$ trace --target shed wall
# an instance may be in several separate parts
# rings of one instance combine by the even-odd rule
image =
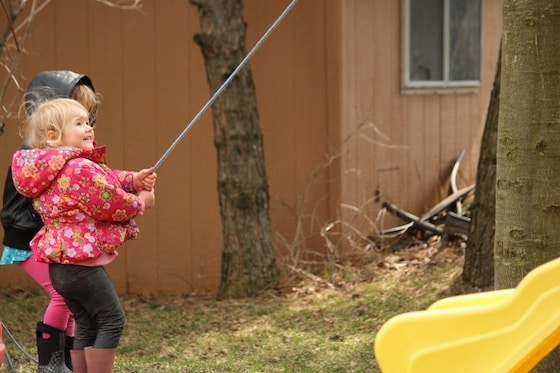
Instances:
[[[458,176],[459,187],[467,186],[475,182],[480,142],[496,68],[501,34],[501,1],[482,0],[482,64],[480,89],[476,93],[459,94],[403,95],[400,90],[401,54],[401,1],[346,0],[341,2],[341,100],[340,138],[350,140],[342,146],[340,200],[355,207],[365,207],[369,217],[377,217],[380,206],[370,201],[377,189],[384,198],[411,212],[420,215],[428,210],[448,194],[451,169],[462,149],[467,151]],[[381,228],[403,223],[390,216],[384,216],[375,223]],[[347,218],[354,212],[346,211]]]
[[[379,206],[367,202],[377,188],[403,207],[417,213],[427,210],[447,192],[446,179],[451,165],[462,147],[469,151],[460,175],[462,185],[474,181],[479,142],[497,58],[501,25],[501,1],[483,0],[483,83],[479,93],[471,95],[425,96],[402,96],[399,91],[400,41],[400,0],[302,0],[250,61],[254,76],[270,189],[272,226],[279,256],[288,253],[290,244],[305,242],[304,248],[323,250],[324,245],[318,234],[321,227],[339,216],[342,204],[365,206],[370,219],[375,217]],[[153,165],[210,97],[201,53],[192,38],[199,29],[197,9],[184,0],[144,0],[142,12],[117,10],[90,0],[56,0],[44,9],[36,21],[21,64],[23,87],[39,70],[68,69],[88,74],[103,97],[96,133],[97,142],[108,146],[110,167],[135,170]],[[140,238],[121,247],[119,258],[107,267],[119,292],[216,292],[219,284],[222,240],[216,181],[216,163],[211,116],[209,111],[184,139],[158,171],[157,206],[138,219],[141,229]],[[281,0],[244,0],[244,11],[248,29],[248,51],[289,3]],[[11,120],[0,142],[0,177],[3,181],[12,154],[20,146],[16,120]],[[0,268],[0,283],[4,286],[33,286],[33,282],[17,267]],[[367,123],[362,136],[355,136],[358,126]],[[297,239],[296,228],[302,222],[302,234]]]

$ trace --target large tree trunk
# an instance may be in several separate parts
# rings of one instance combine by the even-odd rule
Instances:
[[[503,7],[504,32],[503,36],[501,89],[497,154],[497,165],[495,261],[495,288],[500,289],[515,287],[528,272],[538,266],[557,257],[560,253],[560,66],[560,2],[556,0],[504,0]],[[556,350],[538,366],[538,371],[557,372],[560,365],[560,354]]]
[[[478,290],[487,290],[494,287],[494,247],[496,180],[496,148],[499,114],[500,92],[501,52],[499,53],[496,73],[481,143],[480,153],[477,171],[475,195],[472,210],[472,218],[469,233],[462,276],[463,283]]]
[[[268,185],[264,159],[263,141],[259,126],[255,91],[250,68],[247,64],[231,82],[212,106],[215,141],[218,157],[218,187],[222,221],[223,245],[221,281],[218,298],[239,298],[256,295],[259,291],[272,287],[277,282],[277,272],[271,237]],[[242,0],[191,0],[190,2],[198,7],[202,32],[194,37],[201,48],[205,63],[211,93],[215,92],[235,69],[246,55],[245,49],[246,27],[242,14]]]

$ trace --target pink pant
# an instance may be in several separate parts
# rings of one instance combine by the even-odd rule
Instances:
[[[50,298],[49,303],[45,311],[42,322],[55,328],[65,331],[67,336],[74,336],[74,328],[75,324],[73,315],[68,308],[63,298],[53,287],[50,280],[48,264],[41,262],[37,262],[35,259],[35,253],[32,256],[18,265],[27,273],[46,291]]]

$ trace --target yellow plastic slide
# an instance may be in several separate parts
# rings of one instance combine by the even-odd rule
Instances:
[[[529,273],[516,288],[452,297],[436,302],[425,311],[411,312],[395,316],[386,322],[377,333],[374,344],[374,350],[377,361],[383,373],[420,373],[527,372],[560,343],[560,258],[540,266]]]

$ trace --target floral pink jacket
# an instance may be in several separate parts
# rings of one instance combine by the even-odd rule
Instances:
[[[93,149],[68,148],[19,150],[15,153],[12,162],[13,183],[20,194],[34,199],[34,207],[42,217],[44,226],[31,241],[30,246],[38,255],[38,260],[50,263],[74,263],[98,257],[101,253],[116,254],[116,248],[124,242],[137,236],[139,229],[133,218],[143,213],[145,206],[143,201],[134,194],[133,180],[134,172],[112,170],[105,165],[106,147],[97,147]]]

